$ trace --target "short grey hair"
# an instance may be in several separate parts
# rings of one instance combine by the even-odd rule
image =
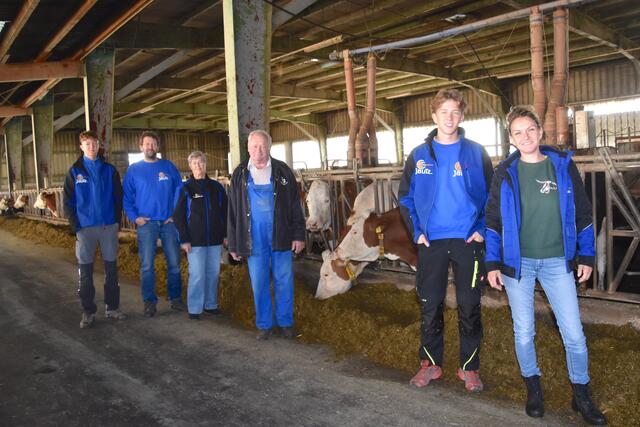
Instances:
[[[201,158],[205,164],[207,162],[206,157],[206,155],[201,151],[196,150],[196,151],[191,152],[188,157],[188,163],[189,163],[193,160],[199,158]]]
[[[272,138],[270,134],[266,131],[261,129],[257,129],[249,133],[247,140],[248,141],[250,141],[253,136],[256,135],[260,135],[264,136],[267,140],[270,147],[272,144]]]

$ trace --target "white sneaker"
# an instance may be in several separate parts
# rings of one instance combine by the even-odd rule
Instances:
[[[127,316],[125,313],[124,313],[119,309],[110,310],[106,309],[105,312],[105,317],[117,320],[126,320]]]
[[[84,329],[85,328],[89,328],[95,325],[95,314],[91,314],[84,312],[83,313],[82,318],[80,324],[80,328]]]

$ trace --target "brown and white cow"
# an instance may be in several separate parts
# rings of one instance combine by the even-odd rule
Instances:
[[[362,271],[368,262],[377,260],[381,255],[392,260],[400,259],[415,270],[417,263],[417,250],[400,215],[399,209],[396,208],[381,215],[372,214],[365,220],[359,219],[352,225],[334,253],[323,253],[323,262],[320,272],[320,277],[316,293],[316,298],[325,299],[344,292],[350,289],[354,280]],[[349,274],[350,269],[354,275]]]
[[[13,207],[17,210],[23,210],[26,205],[27,207],[29,200],[29,196],[24,194],[19,196],[18,197]]]
[[[0,199],[0,215],[9,215],[12,213],[14,206],[14,202],[12,198],[8,197],[5,196]]]
[[[33,206],[34,208],[39,209],[47,209],[51,212],[54,217],[58,217],[56,197],[55,192],[51,192],[47,190],[42,190],[39,194],[36,201]]]
[[[374,182],[364,188],[355,198],[350,216],[347,220],[347,225],[353,225],[357,220],[361,218],[365,220],[370,216],[370,214],[376,211],[376,193],[380,205],[386,196],[384,187]],[[388,187],[396,198],[398,193],[399,181],[391,181]],[[390,206],[381,206],[382,213],[389,210]]]

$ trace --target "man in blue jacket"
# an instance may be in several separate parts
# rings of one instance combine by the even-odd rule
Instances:
[[[72,231],[76,234],[76,254],[79,266],[79,295],[83,311],[80,328],[88,328],[94,326],[97,307],[94,301],[95,291],[93,280],[93,270],[96,248],[99,244],[104,263],[105,277],[104,287],[105,317],[120,320],[126,319],[126,315],[119,309],[120,295],[117,272],[118,231],[122,208],[122,188],[119,174],[113,166],[105,161],[99,153],[100,146],[96,132],[86,130],[79,135],[80,147],[83,153],[69,170],[65,179],[63,200],[65,213]]]
[[[167,263],[167,293],[173,310],[184,311],[181,294],[180,253],[178,233],[172,218],[179,190],[182,184],[180,173],[172,162],[157,157],[159,146],[159,136],[153,131],[144,131],[139,138],[140,150],[144,155],[144,159],[129,166],[123,182],[124,192],[124,209],[129,219],[137,225],[137,237],[141,267],[141,290],[144,303],[144,317],[152,317],[156,311],[157,297],[155,291],[155,278],[154,261],[158,238],[161,239],[163,252]]]
[[[400,209],[404,220],[418,247],[418,266],[416,278],[416,287],[421,309],[421,345],[419,351],[422,366],[409,383],[418,387],[428,386],[429,382],[442,377],[444,310],[443,304],[448,282],[448,268],[451,263],[453,269],[458,309],[460,338],[460,364],[458,375],[468,391],[482,391],[483,385],[479,376],[479,353],[482,334],[479,281],[482,269],[483,245],[485,232],[484,209],[493,172],[490,158],[482,146],[465,138],[463,129],[458,127],[463,118],[465,103],[461,93],[454,89],[440,90],[431,103],[433,121],[437,126],[422,144],[415,148],[407,158],[399,190]]]

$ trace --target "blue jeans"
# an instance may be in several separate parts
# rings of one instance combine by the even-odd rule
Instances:
[[[588,352],[581,322],[574,277],[572,272],[567,272],[567,266],[564,258],[531,259],[523,257],[521,263],[521,280],[517,280],[503,275],[503,279],[511,308],[515,338],[515,349],[522,376],[527,377],[541,374],[537,361],[534,341],[535,333],[534,298],[534,290],[536,278],[539,280],[550,303],[560,331],[565,348],[567,367],[570,380],[575,384],[585,384],[589,382],[588,367]]]
[[[294,287],[293,274],[293,256],[291,251],[272,251],[248,257],[248,267],[253,291],[256,314],[256,325],[258,329],[271,329],[273,325],[273,313],[271,293],[271,272],[273,275],[273,280],[276,321],[279,327],[291,327],[293,322]]]
[[[141,289],[143,301],[157,303],[157,297],[155,291],[155,278],[154,261],[157,248],[157,240],[160,238],[167,265],[167,292],[170,300],[181,299],[180,250],[177,230],[175,226],[172,222],[165,224],[161,221],[149,221],[143,225],[137,228],[137,237],[141,267]]]
[[[189,275],[187,297],[188,312],[191,314],[199,314],[203,312],[203,309],[214,309],[218,308],[217,294],[222,245],[213,246],[193,247],[187,255],[189,264]]]

